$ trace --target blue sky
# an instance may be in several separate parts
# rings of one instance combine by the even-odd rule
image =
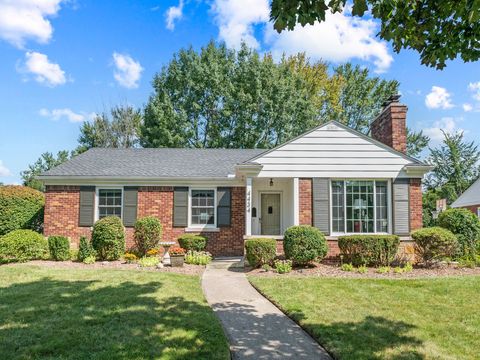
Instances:
[[[401,84],[402,101],[409,106],[408,125],[415,130],[423,129],[432,139],[432,147],[440,141],[440,129],[450,132],[464,131],[467,139],[477,141],[480,135],[480,63],[464,64],[460,59],[450,62],[445,70],[439,71],[420,65],[419,56],[409,50],[395,55],[389,45],[375,37],[379,25],[372,20],[353,18],[346,13],[327,16],[327,22],[277,35],[268,21],[268,0],[192,0],[156,1],[28,0],[16,1],[0,0],[0,119],[1,123],[0,158],[0,183],[21,183],[20,172],[46,151],[55,152],[76,147],[81,121],[88,121],[94,113],[104,111],[117,104],[128,103],[142,108],[152,90],[150,83],[155,73],[162,68],[180,48],[191,46],[198,49],[212,39],[225,42],[232,47],[238,47],[242,39],[262,52],[271,51],[276,55],[304,51],[313,59],[322,58],[334,64],[350,61],[365,66],[387,79],[398,79]]]

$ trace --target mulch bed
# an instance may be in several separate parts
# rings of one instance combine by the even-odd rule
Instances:
[[[262,269],[247,269],[247,275],[270,276],[296,276],[301,277],[305,276],[316,277],[358,278],[371,278],[394,279],[425,278],[431,278],[449,276],[480,275],[480,267],[474,268],[461,268],[453,265],[436,268],[431,268],[415,267],[412,272],[398,273],[393,273],[393,266],[390,273],[380,274],[376,272],[377,268],[368,268],[368,272],[363,274],[359,273],[355,270],[351,272],[341,270],[339,265],[330,265],[317,263],[308,268],[301,268],[293,269],[289,274],[279,274],[274,271],[266,271]]]
[[[62,261],[38,260],[34,260],[26,263],[26,264],[53,268],[66,269],[108,269],[131,270],[137,270],[174,273],[193,275],[200,275],[205,271],[205,266],[184,264],[184,267],[176,267],[166,266],[162,268],[150,267],[141,267],[137,264],[130,264],[119,260],[117,261],[106,261],[104,262],[98,261],[93,264],[85,264],[80,262],[70,261]],[[17,266],[19,263],[12,263],[10,264],[0,265],[2,266]]]

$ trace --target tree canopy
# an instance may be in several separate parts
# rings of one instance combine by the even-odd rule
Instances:
[[[394,50],[398,53],[402,49],[412,49],[419,52],[422,64],[440,69],[445,68],[447,60],[455,59],[458,55],[466,62],[479,60],[480,54],[480,49],[478,45],[480,38],[480,2],[476,0],[450,0],[396,1],[352,0],[353,6],[351,11],[353,16],[370,16],[381,21],[381,28],[378,34],[380,38],[391,42]],[[348,0],[272,0],[270,16],[276,30],[280,32],[286,29],[293,30],[297,24],[304,26],[308,24],[312,25],[317,21],[325,21],[327,12],[335,13],[344,11]]]
[[[155,77],[153,83],[154,91],[145,108],[143,124],[141,128],[141,144],[146,147],[253,148],[271,148],[329,120],[335,119],[365,134],[369,134],[371,122],[381,110],[383,102],[392,95],[398,93],[399,82],[392,80],[384,80],[370,74],[368,69],[347,64],[336,67],[330,73],[328,64],[322,61],[312,62],[303,54],[281,58],[277,63],[270,54],[261,55],[243,44],[239,51],[228,49],[224,45],[211,42],[198,52],[192,49],[181,50]],[[429,139],[420,134],[410,132],[409,140],[415,142],[410,147],[417,155],[425,146]]]
[[[41,191],[45,190],[42,182],[35,178],[43,172],[44,172],[49,170],[54,167],[59,165],[66,161],[76,154],[75,152],[71,152],[63,150],[58,152],[56,156],[50,152],[46,152],[41,155],[34,164],[29,165],[27,170],[21,172],[21,176],[23,181],[23,185]]]

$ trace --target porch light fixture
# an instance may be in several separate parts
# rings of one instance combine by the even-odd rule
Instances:
[[[269,183],[270,187],[273,187],[274,183],[272,178],[270,178],[270,182]]]

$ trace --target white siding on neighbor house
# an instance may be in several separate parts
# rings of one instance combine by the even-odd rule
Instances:
[[[257,177],[317,177],[340,178],[394,178],[398,176],[405,165],[413,162],[389,149],[354,133],[335,124],[330,123],[275,149],[252,161],[264,165]]]

